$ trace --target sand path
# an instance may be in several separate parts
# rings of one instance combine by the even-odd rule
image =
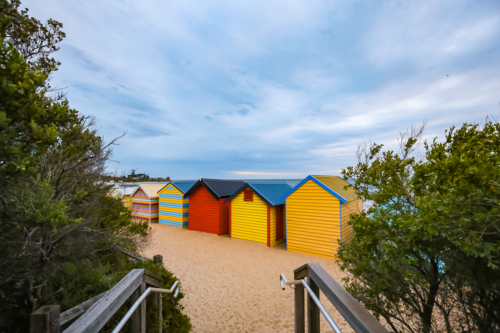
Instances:
[[[317,262],[338,281],[343,275],[334,261],[313,256],[287,252],[283,244],[270,248],[260,243],[182,229],[178,227],[160,224],[152,226],[152,244],[144,251],[144,255],[151,257],[157,254],[163,255],[165,267],[180,279],[185,297],[181,302],[185,308],[184,312],[191,318],[194,333],[223,332],[294,332],[293,290],[289,288],[282,292],[279,283],[279,274],[284,273],[288,280],[293,279],[293,270],[308,262]],[[354,332],[322,294],[321,301],[344,333]],[[322,315],[321,316],[321,332],[333,332]]]

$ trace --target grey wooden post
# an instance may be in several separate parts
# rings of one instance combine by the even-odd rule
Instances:
[[[162,301],[163,295],[162,295],[159,293],[158,292],[159,298],[159,329],[159,333],[162,333]]]
[[[141,304],[140,306],[141,318],[141,333],[146,333],[146,297]],[[141,296],[146,290],[146,283],[143,282],[141,285],[140,289],[141,291],[140,292]]]
[[[131,333],[146,333],[146,299],[144,299],[140,306],[135,310],[130,319],[131,321]],[[143,282],[137,290],[132,294],[131,298],[131,304],[135,303],[141,295],[145,292],[146,288],[146,283]]]
[[[320,333],[320,311],[318,307],[310,295],[308,294],[307,300],[308,316],[308,333]],[[320,299],[319,288],[313,280],[308,276],[307,281],[311,289],[318,298]]]
[[[141,327],[141,315],[140,311],[141,309],[140,307],[135,310],[130,319],[131,325],[131,332],[134,333],[140,333]],[[130,306],[132,306],[137,300],[140,297],[141,293],[141,289],[139,286],[133,293],[130,298]]]
[[[163,256],[161,255],[155,255],[153,258],[154,262],[157,263],[158,263],[163,266]]]
[[[146,271],[144,282],[158,288],[163,288],[162,282],[163,284],[162,277],[154,274],[148,271]],[[162,293],[152,293],[151,296],[152,300],[152,304],[158,306],[158,317],[160,325],[159,332],[162,333],[161,321],[162,321]],[[163,255],[156,255],[152,258],[154,262],[163,265]]]
[[[304,286],[300,284],[296,284],[298,285],[295,285],[294,296],[295,300],[294,305],[295,303],[295,333],[305,333],[305,318],[304,295]]]
[[[151,295],[152,301],[152,305],[155,306],[159,306],[160,297],[160,293],[152,293]],[[161,313],[157,314],[160,315],[160,314]]]
[[[162,333],[162,328],[161,324],[162,318],[162,294],[160,293],[152,293],[151,298],[152,296],[152,304],[156,306],[158,306],[158,316],[159,326],[159,332]]]
[[[30,333],[60,333],[60,327],[59,323],[60,315],[60,305],[48,305],[40,308],[34,312],[30,316]]]

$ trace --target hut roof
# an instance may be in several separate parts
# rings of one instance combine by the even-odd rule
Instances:
[[[202,178],[194,184],[185,194],[185,196],[189,196],[197,187],[201,185],[205,187],[217,200],[221,198],[230,196],[243,185],[246,183],[242,180],[233,180],[211,179]]]
[[[248,187],[252,189],[261,199],[271,206],[279,205],[286,203],[280,199],[281,197],[291,190],[294,186],[298,184],[302,180],[287,180],[271,179],[269,180],[261,180],[253,181],[249,180],[228,198],[225,203],[230,200],[245,188]]]
[[[314,179],[315,178],[328,187],[346,199],[347,202],[349,202],[360,198],[356,194],[354,188],[350,187],[346,189],[343,188],[350,184],[338,176],[318,175],[313,175]]]
[[[245,179],[244,181],[247,183],[258,184],[256,183],[269,184],[286,184],[292,187],[293,188],[294,187],[302,181],[302,179]]]
[[[343,204],[347,203],[347,199],[340,194],[334,189],[325,184],[314,176],[309,175],[281,198],[283,201],[290,195],[303,185],[305,183],[310,180],[314,182],[321,187],[341,201]],[[317,176],[320,177],[336,177],[341,180],[344,181],[337,176]],[[329,182],[333,187],[334,181]]]
[[[179,181],[172,181],[163,186],[158,192],[159,192],[169,185],[172,185],[177,189],[184,194],[195,184],[196,184],[197,181],[193,180],[181,180]]]
[[[138,190],[142,188],[142,189],[150,199],[157,198],[158,198],[158,196],[157,192],[166,185],[162,184],[140,184],[138,188],[136,189],[132,195],[136,195],[135,194],[137,191]]]
[[[173,185],[183,193],[185,193],[198,181],[194,180],[187,180],[185,181],[172,181]]]
[[[121,197],[128,196],[132,196],[135,192],[137,190],[138,186],[128,185],[118,185],[112,190],[111,194],[114,195]]]

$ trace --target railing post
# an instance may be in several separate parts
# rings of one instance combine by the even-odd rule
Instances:
[[[158,264],[163,265],[163,256],[161,255],[155,255],[153,258],[154,263],[160,263]]]
[[[141,325],[141,319],[140,308],[139,308],[134,311],[134,312],[130,318],[131,326],[131,333],[140,333]],[[137,301],[141,294],[140,287],[138,287],[132,294],[130,298],[130,306],[131,306]]]
[[[131,323],[130,323],[132,327],[130,331],[133,333],[146,333],[146,298],[142,302],[140,306],[136,309],[130,318]],[[130,298],[131,305],[132,303],[133,305],[146,290],[146,283],[143,282],[134,292]]]
[[[30,316],[30,333],[59,333],[60,331],[59,319],[60,319],[60,305],[46,305],[48,306],[43,306],[34,312]]]
[[[302,284],[296,284],[295,287],[295,333],[305,333],[305,316],[304,287]],[[294,280],[299,280],[304,278],[308,275],[307,266],[305,265],[294,271]]]
[[[142,302],[140,306],[141,318],[141,333],[146,333],[146,299],[148,298],[145,298]],[[143,282],[141,285],[140,289],[141,291],[140,292],[141,296],[146,290],[146,283]]]
[[[152,273],[148,271],[145,271],[144,282],[158,288],[163,288],[163,281],[162,277]],[[153,305],[158,306],[159,333],[162,333],[162,328],[161,324],[162,320],[162,295],[159,293],[153,293],[151,296]],[[153,258],[154,262],[163,266],[163,255],[155,255]]]
[[[308,294],[307,300],[308,326],[308,333],[320,333],[320,311],[318,307],[310,295]],[[319,288],[313,280],[308,275],[307,282],[311,289],[319,300],[320,297]]]
[[[295,301],[294,306],[295,304],[295,333],[305,333],[305,323],[304,290],[304,286],[300,284],[296,284],[298,285],[295,285],[294,295]]]
[[[159,294],[159,333],[162,333],[162,301],[163,295]]]
[[[131,322],[131,333],[146,333],[146,299],[144,299],[140,306],[136,309],[130,318]],[[146,289],[146,284],[143,282],[140,287],[135,290],[130,299],[131,305],[134,304],[145,291]]]
[[[162,318],[162,294],[160,293],[152,293],[151,298],[152,296],[152,303],[154,306],[158,306],[158,315],[159,329],[159,333],[162,333],[162,328],[161,324]]]

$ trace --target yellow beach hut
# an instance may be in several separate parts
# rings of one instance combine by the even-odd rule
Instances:
[[[344,189],[348,183],[338,176],[328,176],[318,175],[307,177],[280,199],[286,201],[286,227],[287,251],[313,255],[326,258],[334,259],[339,246],[338,239],[346,243],[353,235],[352,227],[347,225],[350,214],[362,211],[362,199],[357,196],[352,188]]]
[[[284,201],[280,200],[282,196],[291,190],[301,180],[296,180],[282,181],[277,180],[273,181],[254,182],[248,181],[224,202],[229,205],[229,213],[230,217],[229,224],[229,233],[230,237],[244,239],[259,242],[271,247],[281,243],[285,241],[284,224]]]
[[[126,207],[130,210],[132,210],[132,196],[135,192],[138,186],[136,185],[115,185],[115,186],[111,191],[109,194],[110,196],[118,198],[121,198],[125,207]]]
[[[183,227],[188,227],[189,198],[184,195],[197,181],[173,181],[173,182],[165,186],[158,192],[159,200],[159,222],[165,224]]]

